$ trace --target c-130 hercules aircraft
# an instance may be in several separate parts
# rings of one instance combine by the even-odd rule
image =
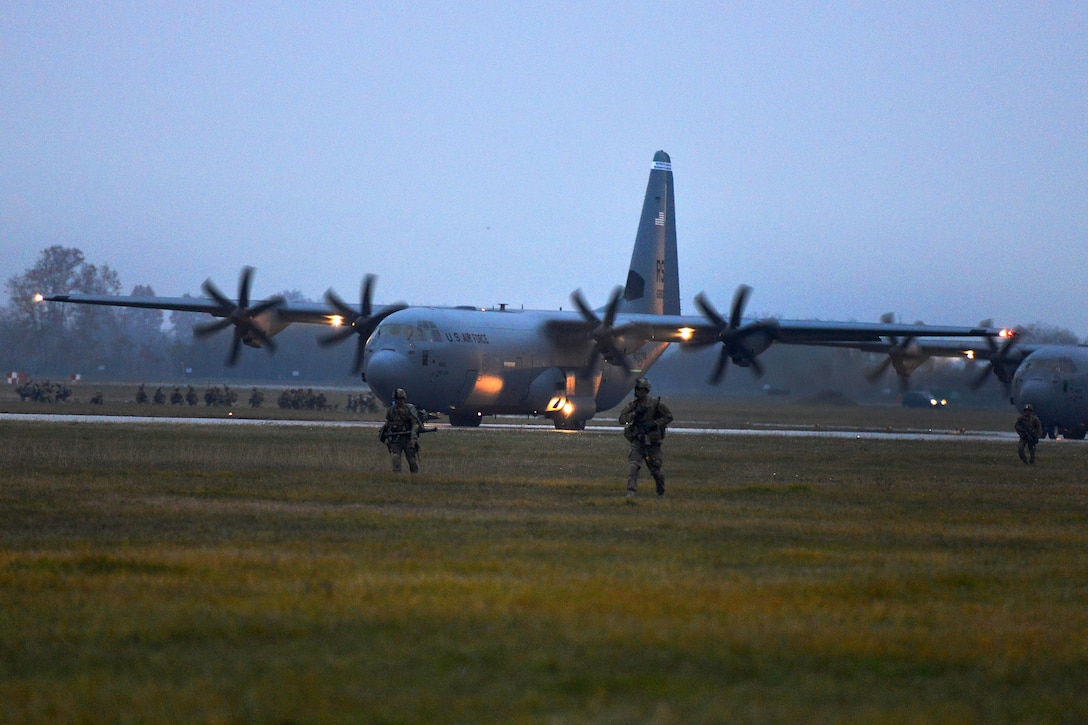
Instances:
[[[750,288],[738,287],[727,318],[718,312],[703,292],[693,300],[701,315],[681,315],[671,158],[662,150],[654,156],[627,278],[602,308],[592,310],[579,289],[570,296],[577,310],[555,311],[371,304],[374,277],[365,278],[358,307],[346,303],[330,288],[325,304],[288,302],[278,296],[250,304],[251,267],[242,270],[237,301],[228,298],[209,280],[202,286],[210,299],[114,297],[58,294],[42,298],[46,301],[200,312],[221,318],[193,329],[201,337],[233,326],[233,340],[227,365],[234,365],[242,344],[274,350],[273,336],[293,322],[342,327],[320,340],[330,345],[356,335],[355,367],[377,396],[388,402],[396,388],[404,388],[415,405],[444,414],[454,426],[478,426],[483,416],[506,414],[546,416],[560,429],[579,430],[598,412],[617,406],[672,343],[695,347],[720,345],[720,353],[709,382],[719,382],[730,363],[761,373],[758,356],[774,343],[861,347],[904,338],[963,338],[963,346],[946,354],[959,356],[1005,331],[981,327],[745,319],[743,315]]]

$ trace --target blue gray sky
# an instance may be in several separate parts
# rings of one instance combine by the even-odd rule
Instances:
[[[354,300],[364,273],[379,274],[376,301],[570,308],[570,292],[579,287],[598,305],[625,276],[652,156],[661,148],[673,157],[683,310],[702,289],[725,310],[738,283],[755,287],[748,312],[794,318],[873,320],[891,310],[907,321],[970,325],[990,316],[1003,325],[1041,321],[1088,335],[1085,275],[1088,259],[1088,4],[1077,2],[946,2],[806,3],[470,2],[277,3],[7,2],[0,5],[0,277],[19,275],[51,244],[80,247],[91,262],[113,266],[126,288],[148,283],[161,295],[197,294],[206,276],[233,295],[240,267],[254,265],[256,296],[296,289],[316,300],[330,287]]]

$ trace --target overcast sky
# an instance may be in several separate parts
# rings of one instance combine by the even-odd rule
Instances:
[[[890,310],[906,321],[969,325],[991,316],[999,326],[1040,321],[1088,336],[1088,5],[1082,2],[610,3],[296,3],[4,2],[0,15],[0,282],[24,272],[50,244],[79,247],[90,262],[114,267],[126,288],[149,283],[159,295],[195,294],[208,276],[233,297],[242,265],[256,266],[255,296],[296,289],[316,300],[330,287],[355,300],[364,273],[379,274],[376,302],[571,307],[569,293],[580,286],[595,305],[624,281],[652,157],[659,148],[672,155],[683,310],[702,289],[725,310],[738,283],[754,286],[748,312],[786,317],[873,321]]]

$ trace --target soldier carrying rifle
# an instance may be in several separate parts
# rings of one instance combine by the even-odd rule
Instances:
[[[1019,437],[1018,450],[1018,455],[1022,462],[1029,464],[1035,464],[1037,444],[1044,432],[1041,420],[1035,415],[1032,404],[1026,404],[1021,414],[1015,422],[1014,428]],[[1024,452],[1030,453],[1030,458]]]
[[[634,399],[625,406],[619,417],[619,421],[624,427],[624,436],[631,443],[628,457],[629,473],[627,484],[627,497],[635,496],[641,466],[645,464],[654,479],[658,497],[665,497],[665,480],[662,471],[663,460],[661,446],[667,427],[674,419],[670,409],[661,401],[660,397],[653,399],[649,398],[650,384],[646,378],[640,378],[635,382]]]
[[[418,465],[419,449],[418,435],[427,432],[431,432],[435,429],[424,426],[426,415],[407,402],[406,392],[399,388],[395,390],[393,403],[386,411],[386,422],[379,432],[379,440],[386,445],[390,455],[393,473],[401,473],[402,455],[407,459],[410,472],[417,473],[419,469]]]

